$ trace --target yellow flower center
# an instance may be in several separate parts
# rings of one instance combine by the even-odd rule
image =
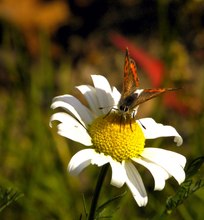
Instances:
[[[120,162],[131,158],[139,156],[144,149],[145,139],[143,132],[139,124],[135,120],[130,117],[125,118],[115,112],[113,112],[105,116],[101,116],[95,119],[89,127],[88,131],[92,139],[93,145],[96,151],[100,153],[103,153],[110,156],[114,159]]]

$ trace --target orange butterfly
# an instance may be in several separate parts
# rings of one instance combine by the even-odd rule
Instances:
[[[127,115],[131,115],[135,110],[135,109],[138,105],[147,101],[167,91],[172,91],[178,89],[176,88],[168,88],[148,89],[139,89],[139,80],[135,62],[129,55],[128,49],[127,47],[126,51],[124,69],[124,77],[123,88],[120,100],[118,104],[118,109],[121,114],[125,116]]]

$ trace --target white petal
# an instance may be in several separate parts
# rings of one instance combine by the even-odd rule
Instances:
[[[100,114],[101,116],[102,112],[99,108],[100,107],[96,94],[96,89],[91,86],[86,85],[83,85],[75,87],[83,94],[87,101],[91,109],[95,114],[99,116]]]
[[[146,155],[144,156],[150,158],[152,158],[150,157],[161,159],[164,157],[168,158],[169,159],[175,160],[177,164],[178,163],[183,169],[185,166],[186,162],[186,158],[182,155],[178,153],[171,151],[163,149],[157,148],[152,148],[148,147],[150,148],[144,148],[144,152],[143,150],[142,156]]]
[[[146,139],[152,139],[160,137],[168,137],[173,136],[175,137],[174,140],[177,144],[177,146],[180,146],[183,142],[182,138],[178,133],[174,127],[160,124],[155,122],[152,118],[142,118],[144,119],[140,119],[139,122],[141,124],[141,128],[142,128]]]
[[[113,87],[112,96],[114,100],[114,106],[117,106],[121,97],[121,95],[119,91],[118,92],[117,88]]]
[[[112,91],[109,83],[106,78],[100,75],[93,75],[91,76],[93,81],[94,86],[96,89],[96,94],[98,99],[99,105],[99,109],[101,106],[103,114],[107,114],[113,106],[114,105],[114,101],[112,97]]]
[[[148,200],[147,195],[143,182],[139,173],[134,165],[130,162],[125,162],[124,165],[127,175],[126,183],[130,190],[131,190],[132,194],[138,205],[139,207],[144,206],[146,205]]]
[[[82,104],[79,100],[74,97],[70,95],[62,95],[64,96],[59,96],[54,98],[51,107],[52,108],[54,109],[60,107],[64,108],[66,110],[71,113],[83,124],[85,123],[86,125],[91,123],[93,121],[93,117],[89,109]]]
[[[151,173],[154,179],[155,183],[154,191],[155,190],[162,190],[164,188],[165,184],[165,180],[169,178],[170,176],[163,168],[149,161],[145,161],[144,159],[138,158],[130,158],[134,161],[146,167]]]
[[[96,165],[100,167],[101,166],[102,166],[107,163],[109,163],[110,160],[112,160],[110,156],[106,156],[102,153],[97,153],[95,157],[92,159],[91,163],[92,165]]]
[[[179,184],[181,184],[185,179],[185,173],[183,168],[184,168],[186,162],[186,158],[182,155],[174,152],[162,149],[156,148],[145,148],[141,156],[162,167],[172,176],[176,179]]]
[[[110,163],[112,169],[112,173],[111,184],[117,187],[122,187],[120,186],[124,185],[126,178],[126,173],[124,168],[121,163],[117,162],[118,161],[113,160],[111,156],[107,156],[102,153],[101,153],[96,156],[93,158],[91,163],[94,165],[95,163],[97,166],[101,166],[107,163]]]
[[[91,146],[92,144],[91,138],[87,132],[87,130],[75,119],[71,116],[66,113],[62,112],[57,113],[53,114],[50,120],[50,124],[54,121],[56,120],[61,122],[61,123],[57,125],[59,134],[72,140],[83,144],[87,146]]]
[[[76,153],[71,159],[68,165],[68,171],[73,175],[77,175],[85,168],[89,165],[91,164],[91,160],[95,157],[97,153],[92,149],[85,149]]]
[[[126,180],[126,173],[124,167],[123,165],[122,167],[122,164],[116,161],[112,160],[110,163],[112,170],[111,186],[112,185],[113,185],[119,188],[123,186]]]

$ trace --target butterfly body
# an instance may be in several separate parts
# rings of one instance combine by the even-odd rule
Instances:
[[[132,115],[137,109],[138,105],[143,103],[167,91],[172,91],[177,89],[173,88],[167,88],[147,89],[139,89],[139,79],[135,63],[134,61],[129,55],[128,49],[126,49],[125,61],[124,68],[124,78],[122,94],[118,104],[118,111],[125,117],[128,115]]]
[[[122,99],[120,99],[118,106],[119,111],[123,114],[131,114],[132,110],[133,112],[136,106],[137,106],[136,102],[138,99],[139,93],[140,95],[140,91],[139,88],[137,92],[137,90],[134,92],[130,94]]]

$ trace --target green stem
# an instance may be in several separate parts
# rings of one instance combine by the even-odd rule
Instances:
[[[95,189],[95,191],[93,197],[91,206],[88,218],[88,220],[93,220],[95,219],[95,215],[98,201],[101,189],[106,175],[109,167],[109,164],[105,164],[102,168],[99,175]]]

